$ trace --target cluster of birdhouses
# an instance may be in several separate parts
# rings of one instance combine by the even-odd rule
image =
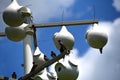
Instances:
[[[26,24],[25,21],[27,17],[31,17],[31,12],[29,8],[25,7],[19,5],[16,0],[12,0],[11,4],[4,10],[3,14],[3,18],[4,22],[8,25],[7,26],[5,30],[5,32],[8,38],[9,39],[13,41],[20,41],[24,39],[26,35],[26,31],[25,28],[28,27],[29,24]]]
[[[25,7],[19,5],[16,0],[12,0],[12,3],[7,7],[3,13],[3,19],[7,26],[5,30],[5,32],[8,38],[9,39],[13,41],[19,41],[23,40],[26,36],[27,31],[26,29],[30,27],[30,25],[29,23],[25,23],[27,17],[31,18],[32,16],[31,12],[29,8]],[[57,80],[76,80],[79,74],[78,67],[78,66],[79,65],[75,64],[69,60],[67,60],[67,65],[63,63],[59,62],[57,62],[55,66],[55,70],[57,74],[57,77],[54,76],[46,70],[48,69],[46,68],[42,71],[36,75],[35,76],[33,79],[36,80]],[[58,50],[60,50],[60,53],[65,50],[67,50],[69,54],[71,49],[72,51],[74,44],[74,38],[72,34],[67,30],[66,26],[63,25],[60,31],[55,33],[53,37],[53,40],[55,45]],[[99,49],[101,53],[103,48],[106,44],[108,40],[108,37],[106,33],[98,30],[95,30],[94,27],[98,27],[98,24],[94,24],[92,28],[91,29],[87,31],[86,35],[86,39],[89,45],[94,48]],[[34,53],[33,58],[34,63],[32,68],[31,71],[35,69],[36,66],[40,66],[50,60],[40,51],[38,47],[37,47]]]

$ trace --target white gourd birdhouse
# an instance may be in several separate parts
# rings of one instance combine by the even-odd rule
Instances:
[[[56,32],[54,35],[53,39],[54,43],[58,50],[59,48],[60,50],[60,44],[59,46],[58,40],[61,40],[62,41],[64,46],[69,50],[72,50],[74,43],[74,38],[72,34],[66,29],[66,26],[62,26],[62,27],[60,31],[61,32]]]
[[[17,41],[15,42],[23,40],[26,36],[26,32],[25,27],[27,27],[29,25],[24,23],[20,26],[16,27],[7,27],[5,28],[5,32],[7,36],[7,38],[13,41]]]
[[[36,64],[41,65],[42,65],[46,62],[44,58],[44,54],[40,51],[38,47],[37,46],[33,56],[33,60]]]
[[[79,74],[78,65],[77,65],[73,63],[69,60],[68,60],[64,63],[62,63],[58,62],[55,66],[55,70],[57,74],[58,80],[76,80],[77,79]]]
[[[36,47],[36,49],[33,55],[33,61],[35,65],[39,65],[40,66],[44,64],[46,62],[44,58],[44,54],[40,51],[38,47]],[[45,71],[44,70],[40,71],[37,75],[39,75],[40,73],[40,75]]]
[[[102,49],[106,44],[108,40],[108,36],[107,33],[101,30],[97,29],[98,25],[99,24],[94,24],[92,28],[93,29],[88,30],[86,34],[86,38],[89,45],[94,48],[100,49],[101,54],[103,52],[101,51]]]
[[[33,80],[56,80],[56,77],[52,74],[48,72],[46,68],[43,70],[43,73],[38,75],[35,75]]]
[[[44,68],[44,69],[34,76],[34,80],[55,80],[56,79],[55,76],[54,76],[48,72],[47,68]],[[46,62],[44,58],[44,54],[42,53],[38,47],[37,46],[33,56],[33,60],[35,63],[36,64],[40,66],[43,66],[41,65],[45,64],[45,62]]]
[[[25,17],[31,16],[31,12],[30,9],[27,8],[19,5],[16,0],[12,0],[11,4],[3,11],[3,19],[6,24],[11,27],[17,27],[23,24],[23,23],[25,19]]]

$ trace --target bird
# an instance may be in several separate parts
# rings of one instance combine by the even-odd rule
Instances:
[[[12,74],[12,78],[16,79],[17,77],[16,72],[13,72]]]
[[[60,46],[60,53],[62,53],[66,50],[67,50],[65,46],[64,46],[62,41],[60,40],[58,40],[58,42]]]
[[[56,55],[52,50],[51,53],[52,58],[55,58],[56,56]]]
[[[44,59],[45,61],[49,61],[49,58],[45,55],[44,54]]]
[[[99,50],[102,55],[102,52],[103,48],[100,48]]]
[[[63,53],[66,49],[66,53],[65,51],[66,55],[68,55],[70,54],[70,50],[67,50],[67,48],[66,48],[61,40],[58,40],[58,42],[60,46],[60,53]],[[65,55],[63,58],[64,60]]]

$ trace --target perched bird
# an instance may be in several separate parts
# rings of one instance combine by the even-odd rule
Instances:
[[[99,50],[102,55],[102,52],[103,48],[100,48]]]
[[[58,41],[60,45],[60,51],[61,53],[65,51],[63,50],[67,50],[67,53],[66,51],[66,55],[69,55],[70,54],[70,50],[68,50],[66,48],[63,44],[64,43],[60,40],[58,40]]]
[[[55,58],[56,56],[56,55],[52,50],[51,53],[52,58]]]
[[[62,41],[60,40],[58,40],[58,42],[60,46],[60,53],[64,52],[65,49],[66,51],[66,47],[64,46]]]
[[[12,78],[16,79],[17,77],[16,73],[14,71],[12,74]]]
[[[44,54],[44,59],[45,61],[49,61],[49,58],[45,55]]]

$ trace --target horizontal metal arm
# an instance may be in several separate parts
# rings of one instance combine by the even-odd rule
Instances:
[[[65,26],[77,25],[81,25],[90,24],[98,23],[98,20],[80,20],[78,21],[65,22],[58,22],[48,23],[34,24],[30,25],[28,26],[32,28],[32,25],[34,25],[35,28],[43,28],[56,27],[60,27],[64,25]],[[0,32],[0,36],[5,36],[7,35],[3,32]]]
[[[65,26],[77,25],[81,25],[90,24],[98,23],[98,20],[78,20],[80,21],[76,21],[66,22],[59,22],[49,23],[39,24],[35,24],[33,25],[37,28],[42,28],[49,27],[47,28],[51,27],[62,26],[64,25]]]
[[[44,64],[42,66],[38,66],[34,71],[22,77],[20,77],[22,78],[18,80],[30,80],[31,77],[33,77],[38,73],[44,69],[44,68],[49,67],[49,66],[57,61],[58,61],[66,55],[67,50],[66,50],[62,53],[61,53],[53,59],[52,59],[48,61]]]

